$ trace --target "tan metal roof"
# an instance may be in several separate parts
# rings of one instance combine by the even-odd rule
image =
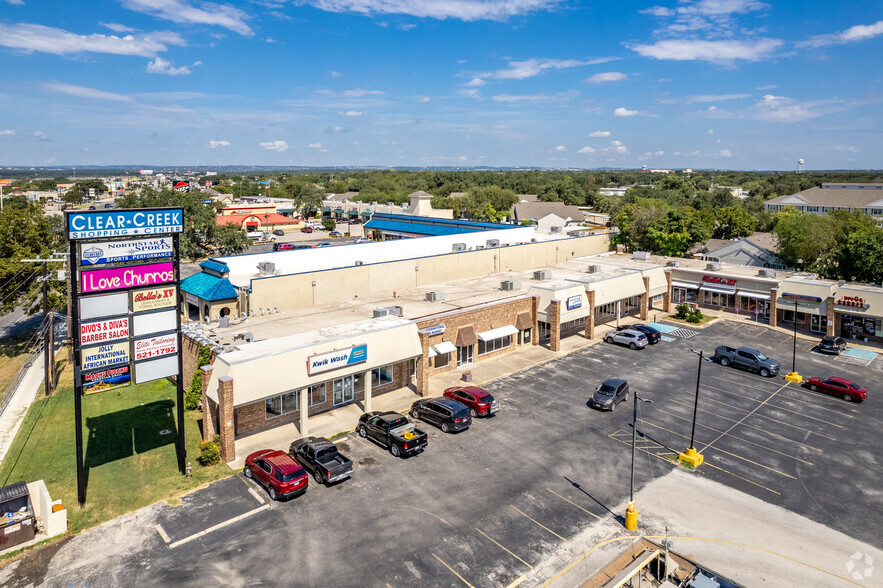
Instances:
[[[873,204],[883,209],[883,184],[862,184],[857,186],[880,186],[880,188],[859,187],[825,188],[815,187],[790,195],[782,196],[768,200],[766,204],[777,205],[847,207],[852,208],[860,208],[869,207]],[[845,186],[849,184],[838,184]]]

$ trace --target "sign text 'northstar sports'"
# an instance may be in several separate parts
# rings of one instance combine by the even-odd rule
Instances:
[[[80,266],[93,265],[168,257],[175,255],[171,237],[109,241],[82,244]]]
[[[69,240],[171,233],[179,233],[183,231],[183,209],[166,209],[146,210],[142,209],[78,212],[67,213],[67,230]]]

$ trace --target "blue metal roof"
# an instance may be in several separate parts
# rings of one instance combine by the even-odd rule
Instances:
[[[469,233],[487,230],[497,230],[511,228],[516,228],[516,225],[448,219],[431,219],[424,217],[418,217],[381,213],[375,213],[365,225],[366,228],[394,231],[424,235],[445,235]]]
[[[205,269],[212,270],[219,273],[229,273],[230,271],[228,267],[225,263],[215,261],[210,259],[201,263],[200,267]]]
[[[237,297],[237,293],[228,278],[222,278],[203,272],[193,275],[181,281],[180,286],[183,291],[208,301],[218,301]]]

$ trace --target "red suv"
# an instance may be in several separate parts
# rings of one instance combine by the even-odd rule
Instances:
[[[304,468],[284,451],[265,449],[251,454],[245,459],[244,475],[248,478],[257,480],[266,487],[270,498],[274,500],[290,497],[301,494],[307,490],[308,484],[308,475]]]
[[[443,395],[469,407],[471,416],[474,418],[478,416],[493,416],[499,409],[499,402],[495,400],[493,396],[485,390],[477,387],[467,386],[469,387],[454,387],[446,389]]]
[[[816,377],[810,377],[804,383],[805,386],[814,391],[819,391],[841,397],[848,402],[860,402],[867,398],[867,390],[856,383],[844,378],[838,377],[830,377],[826,378]]]
[[[294,245],[291,243],[274,243],[273,247],[273,251],[285,251],[294,249]]]
[[[313,228],[309,226],[305,226],[300,229],[300,231],[303,233],[311,233],[313,232]]]

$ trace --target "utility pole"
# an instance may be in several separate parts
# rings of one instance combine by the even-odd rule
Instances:
[[[633,416],[632,458],[631,465],[630,492],[630,496],[625,518],[625,528],[630,531],[637,530],[637,513],[634,495],[635,479],[636,445],[636,426],[638,401],[647,402],[654,402],[649,399],[640,398],[637,392],[634,393]]]
[[[54,322],[49,311],[48,298],[48,263],[66,262],[67,254],[53,253],[49,258],[26,259],[21,262],[42,264],[42,275],[41,279],[42,285],[43,334],[44,372],[44,390],[47,397],[55,388],[54,376],[55,361],[54,352],[54,334],[53,330]]]
[[[789,382],[798,383],[802,381],[803,377],[796,372],[796,354],[797,332],[797,323],[798,303],[795,299],[794,306],[794,314],[793,318],[794,322],[793,333],[793,346],[792,365],[792,369],[790,373],[786,375],[784,379]]]
[[[704,456],[696,451],[694,443],[697,417],[701,370],[702,361],[711,361],[711,359],[704,357],[704,351],[692,349],[690,351],[699,356],[699,366],[697,370],[697,375],[696,390],[694,402],[694,409],[692,429],[690,441],[690,444],[684,453],[679,454],[679,460],[683,461],[690,464],[695,468],[702,464],[704,460]]]

